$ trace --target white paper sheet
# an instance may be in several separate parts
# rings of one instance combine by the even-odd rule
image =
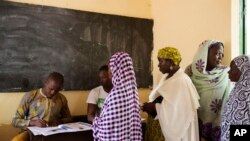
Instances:
[[[83,131],[92,130],[92,125],[87,123],[81,122],[76,122],[72,123],[68,123],[59,125],[56,127],[47,127],[43,128],[39,127],[28,127],[28,128],[33,134],[34,135],[42,135],[46,136],[60,133],[75,132]]]

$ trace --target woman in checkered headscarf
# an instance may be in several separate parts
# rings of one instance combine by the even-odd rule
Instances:
[[[109,64],[110,70],[112,77],[113,88],[105,100],[103,108],[101,112],[100,117],[96,117],[93,123],[93,134],[95,141],[142,141],[141,123],[140,116],[139,112],[140,112],[136,82],[135,75],[133,67],[132,60],[128,54],[123,52],[118,52],[111,57]]]

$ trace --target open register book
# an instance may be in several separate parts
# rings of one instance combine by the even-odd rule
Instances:
[[[92,125],[87,123],[81,122],[76,122],[72,123],[68,123],[59,125],[56,127],[47,127],[43,128],[39,127],[28,127],[28,128],[33,134],[34,135],[42,135],[46,136],[60,133],[75,132],[81,131],[92,130]]]

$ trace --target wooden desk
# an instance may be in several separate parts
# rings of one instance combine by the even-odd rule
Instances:
[[[29,131],[30,139],[30,141],[93,141],[92,130],[88,131],[74,132],[66,133],[62,133],[46,136],[39,135],[35,136],[33,135],[31,131]]]
[[[31,141],[93,141],[93,137],[92,132],[93,134],[92,130],[88,131],[76,132],[66,133],[62,133],[48,136],[44,136],[40,135],[34,136],[29,130],[30,140]],[[86,122],[87,120],[87,119],[86,115],[82,116],[75,116],[73,117],[73,121],[77,122],[78,121]],[[144,137],[146,126],[146,121],[142,121],[142,125],[143,139]]]

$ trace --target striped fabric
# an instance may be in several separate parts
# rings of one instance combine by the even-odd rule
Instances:
[[[141,141],[142,139],[141,125],[139,104],[138,97],[135,75],[133,67],[132,60],[127,53],[121,52],[117,52],[119,53],[114,54],[110,59],[109,67],[112,74],[112,78],[113,88],[105,100],[103,108],[101,112],[100,117],[96,117],[93,123],[93,134],[95,141]]]

